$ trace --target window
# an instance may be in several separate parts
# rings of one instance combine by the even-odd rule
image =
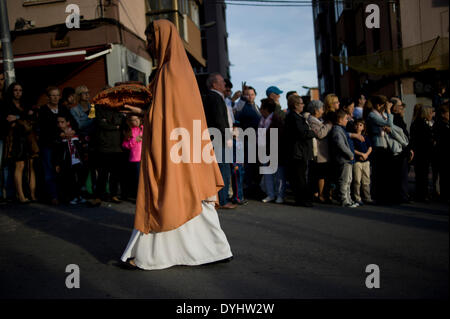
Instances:
[[[325,92],[325,79],[323,75],[322,74],[319,78],[319,85],[320,93],[322,96]]]
[[[198,4],[193,1],[189,1],[190,3],[190,17],[194,23],[195,23],[197,27],[200,27],[200,18]]]
[[[337,22],[342,14],[344,10],[345,4],[345,0],[335,0],[335,21]]]
[[[198,6],[196,2],[191,0],[178,0],[178,10],[183,16],[183,14],[189,16],[192,21],[199,27],[200,25],[199,11]]]
[[[317,40],[316,38],[316,44],[317,56],[319,56],[322,52],[322,48],[321,39],[320,36]]]
[[[146,74],[130,66],[128,66],[128,80],[131,81],[137,81],[142,82],[145,86],[147,83]]]
[[[320,3],[318,0],[314,0],[313,3],[312,8],[313,6],[313,19],[316,20],[318,16],[321,12],[321,8]]]
[[[340,71],[341,75],[345,75],[343,74],[349,69],[347,64],[348,62],[348,53],[347,48],[345,44],[342,44],[340,52],[340,56],[342,61],[346,63],[346,64],[341,63],[340,66]]]
[[[183,14],[189,15],[189,7],[188,0],[178,0],[178,10]]]
[[[172,0],[148,0],[149,6],[151,11],[153,11],[165,9],[169,9],[173,8],[172,5]]]

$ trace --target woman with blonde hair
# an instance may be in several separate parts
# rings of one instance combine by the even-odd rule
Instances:
[[[75,90],[75,100],[76,106],[70,109],[71,114],[77,122],[79,133],[84,136],[88,136],[91,132],[93,127],[93,120],[88,117],[90,106],[89,97],[90,99],[89,90],[85,85],[80,85]]]
[[[324,111],[323,118],[325,122],[329,122],[333,124],[335,124],[336,120],[336,111],[339,110],[340,103],[339,99],[337,95],[333,93],[331,93],[326,96],[324,100]]]

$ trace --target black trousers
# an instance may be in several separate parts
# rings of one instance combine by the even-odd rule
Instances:
[[[406,201],[409,199],[408,181],[409,167],[408,158],[408,154],[402,152],[401,154],[394,156],[391,165],[390,163],[390,167],[392,174],[392,196],[397,202]]]
[[[373,199],[374,197],[378,203],[391,203],[399,200],[399,190],[400,184],[398,181],[399,179],[394,172],[395,170],[395,162],[394,157],[391,151],[387,149],[377,147],[374,149],[373,160],[373,174],[372,185]]]
[[[431,156],[426,154],[422,154],[418,153],[420,154],[416,154],[414,167],[415,171],[416,185],[416,199],[421,200],[425,199],[429,197],[429,174],[431,163]]]
[[[121,171],[123,168],[123,153],[97,153],[96,156],[98,175],[95,192],[96,197],[100,198],[106,195],[106,187],[109,180],[109,191],[111,196],[118,196],[119,184],[122,178]]]
[[[308,165],[306,160],[293,159],[289,162],[288,169],[288,179],[293,192],[294,193],[295,201],[297,204],[311,201],[311,192],[308,187],[307,182],[307,171]]]
[[[122,194],[121,194],[123,198],[136,198],[138,186],[140,169],[140,162],[128,162],[127,164],[128,168],[127,172],[127,176],[123,179],[125,187],[121,190]]]
[[[450,159],[442,157],[444,158],[438,158],[437,161],[437,165],[439,177],[440,195],[441,199],[446,200],[446,201],[450,200],[449,183],[449,176],[450,178],[449,171],[450,173],[449,166],[449,160]]]
[[[59,197],[63,199],[63,201],[68,201],[72,200],[81,196],[81,188],[86,180],[82,178],[84,178],[85,174],[85,167],[81,163],[72,166],[71,169],[63,170],[58,178],[60,182],[59,185],[61,186],[60,191]]]

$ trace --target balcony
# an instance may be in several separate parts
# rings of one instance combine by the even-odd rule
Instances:
[[[201,32],[198,23],[194,22],[187,12],[192,13],[193,9],[194,8],[186,9],[187,4],[182,1],[172,1],[171,5],[166,5],[167,8],[157,9],[150,9],[153,8],[161,8],[163,5],[154,5],[149,7],[149,11],[146,13],[147,23],[160,19],[166,19],[171,21],[176,27],[184,44],[186,50],[202,67],[206,67],[206,61],[203,57],[202,51]],[[196,4],[191,2],[191,6]],[[199,7],[195,7],[197,11]]]

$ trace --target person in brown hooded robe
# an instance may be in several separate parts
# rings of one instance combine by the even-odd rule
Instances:
[[[216,161],[194,160],[195,156],[194,142],[187,143],[173,138],[174,130],[180,128],[195,138],[194,121],[200,124],[201,132],[207,132],[207,126],[198,85],[181,39],[175,26],[167,20],[156,20],[150,24],[146,31],[149,53],[158,62],[150,87],[153,99],[150,107],[146,112],[131,106],[126,106],[130,112],[140,113],[145,112],[143,133],[141,165],[135,215],[134,229],[128,244],[121,258],[126,265],[143,269],[162,269],[177,265],[198,265],[220,261],[226,261],[232,258],[231,250],[225,235],[221,228],[215,206],[217,199],[217,193],[224,185],[218,165]],[[177,162],[173,157],[173,150],[177,143],[189,149],[191,157],[186,161]],[[209,134],[201,134],[201,150],[210,150],[209,155],[215,159]]]

